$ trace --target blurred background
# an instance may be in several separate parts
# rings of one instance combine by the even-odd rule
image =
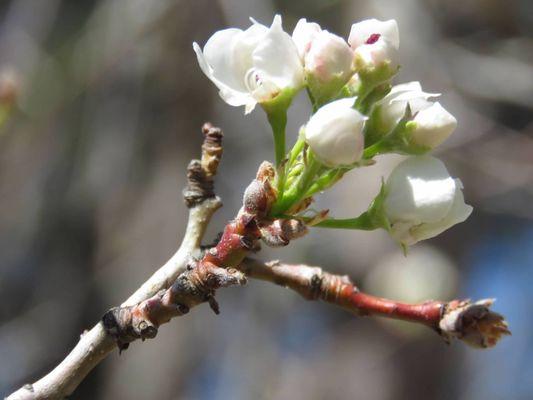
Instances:
[[[121,302],[175,251],[185,227],[186,210],[181,197],[187,162],[199,154],[201,124],[208,119],[225,130],[225,152],[216,187],[226,206],[213,219],[206,241],[211,241],[238,209],[242,192],[262,160],[273,158],[271,139],[265,116],[259,108],[247,117],[218,98],[217,90],[200,71],[190,44],[197,40],[202,46],[214,31],[230,26],[249,27],[249,15],[268,25],[276,12],[283,15],[285,29],[290,33],[300,16],[318,22],[325,28],[347,38],[352,22],[365,18],[396,19],[400,26],[402,70],[395,82],[420,80],[427,91],[444,93],[440,100],[458,119],[459,128],[438,153],[452,174],[463,179],[466,200],[476,208],[470,219],[434,239],[414,247],[407,258],[384,232],[315,231],[284,249],[263,251],[261,257],[321,265],[333,272],[350,275],[365,291],[402,300],[497,297],[496,310],[506,315],[513,333],[491,351],[475,351],[458,342],[448,347],[436,334],[414,326],[375,319],[361,319],[324,304],[307,302],[288,290],[255,281],[242,288],[221,291],[218,297],[223,313],[217,318],[205,305],[163,327],[155,340],[135,344],[119,357],[116,351],[83,382],[72,399],[463,399],[531,399],[533,395],[533,290],[533,24],[533,3],[529,0],[357,0],[303,0],[299,1],[233,0],[1,0],[0,5],[0,121],[10,114],[0,131],[0,396],[48,372],[74,346],[83,330],[92,326],[108,308]],[[387,155],[374,166],[350,173],[334,190],[321,197],[318,204],[341,218],[359,214],[378,191],[380,181],[401,158]],[[303,94],[290,110],[289,140],[294,141],[299,125],[308,118],[309,106]]]

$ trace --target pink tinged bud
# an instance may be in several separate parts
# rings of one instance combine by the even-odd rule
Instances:
[[[329,103],[319,109],[311,118],[307,124],[305,130],[305,138],[307,143],[318,159],[326,165],[332,167],[352,165],[361,159],[364,147],[364,141],[363,132],[364,124],[367,118],[358,111],[352,108],[355,98],[347,98]]]
[[[337,79],[344,83],[351,77],[352,73],[353,53],[350,47],[342,38],[327,31],[322,31],[316,35],[312,42],[309,50],[305,56],[305,68],[306,72],[324,83]]]
[[[348,41],[354,50],[355,49],[364,44],[375,44],[381,37],[387,41],[397,50],[399,47],[399,33],[397,24],[395,20],[382,21],[375,19],[367,19],[352,25]]]
[[[297,24],[292,34],[292,38],[297,48],[299,56],[303,60],[305,56],[310,49],[313,41],[317,34],[321,33],[321,27],[316,23],[310,23],[305,19],[300,19]]]
[[[381,65],[385,63],[389,63],[390,68],[394,70],[398,67],[399,58],[398,51],[389,41],[382,36],[379,36],[376,40],[374,35],[368,38],[369,42],[355,48],[354,53],[356,58],[356,62],[359,67],[365,67],[367,68]]]

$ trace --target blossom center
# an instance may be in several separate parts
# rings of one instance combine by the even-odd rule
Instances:
[[[250,92],[254,92],[257,88],[261,86],[263,82],[259,75],[255,69],[256,68],[250,68],[246,73],[244,77],[244,82],[246,89]]]

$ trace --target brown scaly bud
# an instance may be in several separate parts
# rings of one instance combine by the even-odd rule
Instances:
[[[282,247],[288,245],[291,240],[304,236],[308,231],[305,223],[297,219],[276,219],[260,226],[261,238],[265,244],[271,247]]]
[[[243,198],[244,211],[248,213],[256,216],[260,219],[265,217],[268,213],[272,205],[275,201],[277,197],[276,193],[271,183],[275,175],[274,167],[269,162],[263,162],[260,166],[255,180],[246,188]]]
[[[201,160],[192,160],[187,167],[187,185],[183,192],[184,199],[188,208],[194,207],[201,204],[205,199],[215,198],[213,177],[216,173],[223,152],[222,145],[222,141],[223,135],[221,130],[209,123],[205,123],[202,128],[204,136],[204,141],[202,147],[202,155]]]
[[[271,181],[274,179],[275,175],[276,175],[274,166],[269,162],[267,161],[263,161],[260,165],[259,167],[256,175],[256,179],[262,182]]]
[[[448,303],[445,309],[439,325],[441,331],[441,335],[448,341],[454,338],[460,339],[469,345],[476,348],[487,348],[495,346],[497,342],[502,336],[511,334],[507,324],[503,316],[490,310],[490,306],[494,303],[494,299],[485,299],[472,303],[468,300],[462,301],[455,301]]]
[[[243,196],[243,203],[244,211],[249,214],[263,218],[267,213],[269,204],[267,195],[265,189],[265,184],[257,179],[251,182],[246,189]]]
[[[223,152],[222,142],[223,134],[222,130],[208,122],[206,122],[202,127],[202,131],[204,135],[204,141],[202,147],[202,154],[201,161],[202,169],[205,171],[206,177],[211,177],[215,175]]]

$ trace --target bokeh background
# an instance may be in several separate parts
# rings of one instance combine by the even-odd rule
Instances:
[[[91,327],[109,307],[118,304],[174,252],[183,232],[186,212],[181,196],[187,162],[199,154],[201,124],[208,119],[225,130],[225,152],[216,186],[226,205],[215,217],[206,240],[210,241],[238,209],[241,195],[260,161],[272,158],[271,137],[261,109],[248,116],[219,100],[215,87],[201,74],[191,47],[193,40],[203,44],[214,31],[229,26],[247,28],[249,15],[268,25],[275,13],[282,13],[286,30],[291,32],[298,18],[305,17],[340,35],[347,36],[352,22],[369,17],[397,19],[400,27],[402,69],[396,82],[420,80],[427,91],[444,93],[440,100],[459,120],[459,128],[438,153],[453,174],[464,181],[466,200],[476,208],[470,219],[434,239],[413,248],[407,259],[384,232],[316,231],[282,250],[265,250],[261,257],[309,263],[352,276],[366,291],[403,300],[497,297],[496,310],[507,315],[513,334],[491,351],[475,351],[458,342],[448,347],[433,333],[413,326],[374,319],[359,319],[328,305],[307,302],[291,292],[262,282],[251,282],[245,288],[220,291],[221,316],[215,317],[205,305],[161,328],[158,339],[135,344],[119,357],[116,351],[75,391],[74,399],[484,399],[531,399],[533,395],[533,290],[533,3],[529,0],[282,1],[252,0],[1,0],[0,5],[0,119],[12,103],[11,115],[0,131],[0,396],[42,375],[66,355],[84,329]],[[353,216],[363,210],[379,188],[379,182],[401,158],[383,156],[377,165],[350,173],[337,187],[318,202],[337,216]],[[305,96],[299,96],[290,112],[290,141],[310,112]]]

